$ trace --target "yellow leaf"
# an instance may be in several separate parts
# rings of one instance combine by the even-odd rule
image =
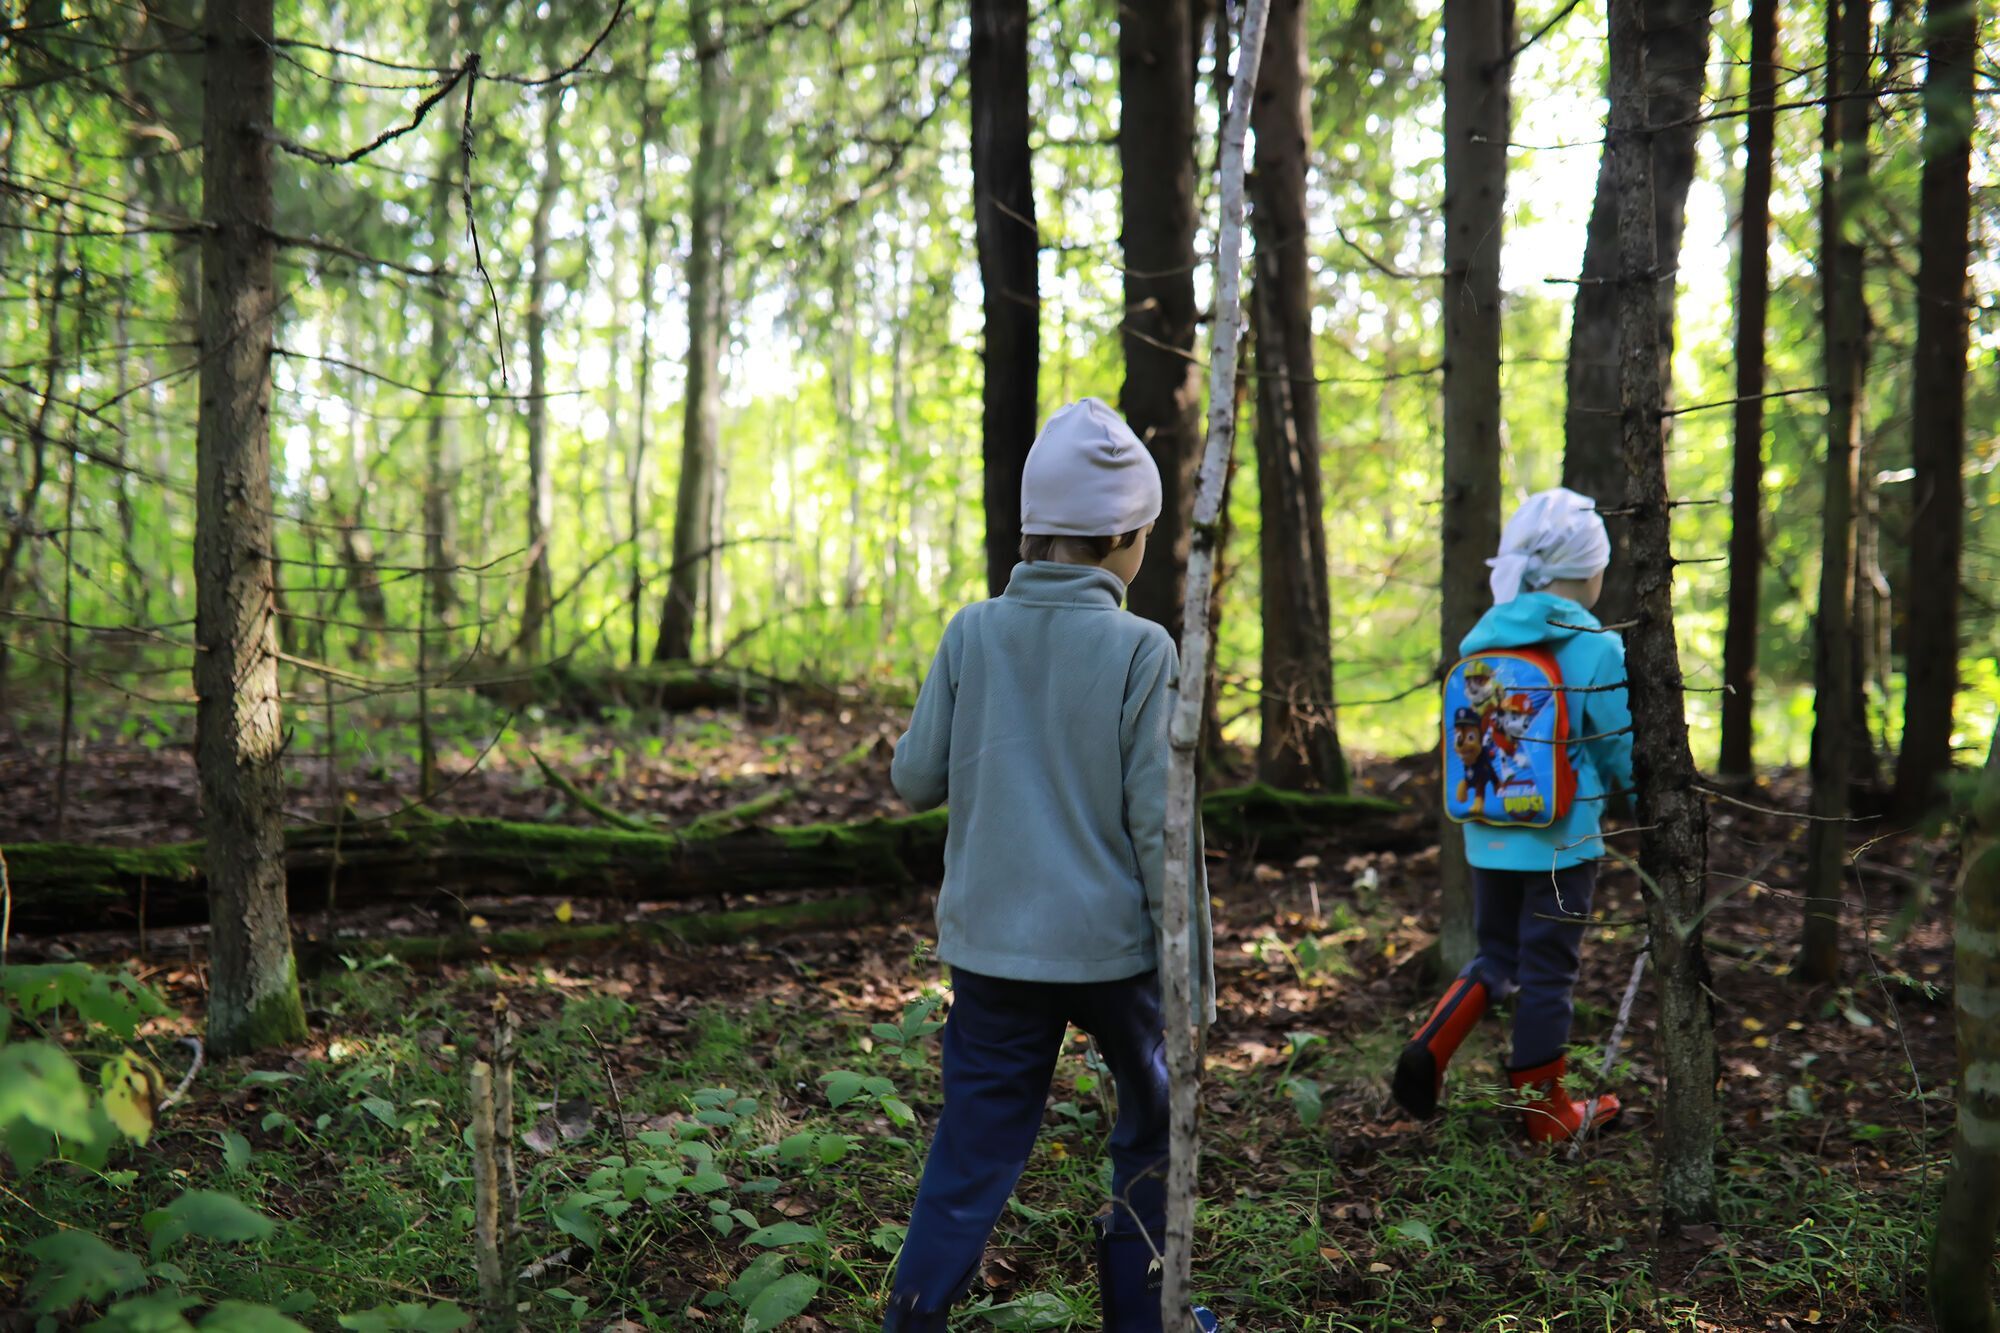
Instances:
[[[469,925],[476,930],[482,930],[487,928],[489,923],[485,917],[475,914],[469,918]]]
[[[1049,1146],[1051,1155],[1057,1160],[1066,1160],[1068,1153],[1066,1145],[1060,1141],[1051,1141]]]
[[[555,917],[560,922],[566,924],[572,921],[574,916],[573,902],[565,900],[555,908]]]
[[[1767,1036],[1759,1036],[1754,1038],[1752,1044],[1754,1048],[1761,1049],[1769,1048],[1770,1040]]]
[[[1741,1025],[1745,1030],[1753,1033],[1763,1031],[1765,1024],[1758,1019],[1753,1017],[1744,1017],[1741,1021]]]
[[[1375,1262],[1369,1265],[1369,1272],[1372,1274],[1380,1274],[1389,1273],[1395,1271],[1392,1266],[1385,1263]]]
[[[153,1081],[147,1068],[130,1053],[122,1053],[103,1066],[100,1077],[103,1093],[103,1106],[108,1116],[122,1133],[143,1146],[150,1136],[154,1114]]]
[[[1545,1211],[1535,1215],[1530,1224],[1529,1229],[1530,1235],[1539,1234],[1548,1229],[1550,1223],[1549,1214]]]
[[[1822,1317],[1822,1313],[1819,1309],[1815,1308],[1808,1311],[1806,1317],[1806,1321],[1810,1324],[1817,1324],[1821,1322]]]

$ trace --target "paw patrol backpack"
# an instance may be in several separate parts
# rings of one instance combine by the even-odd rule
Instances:
[[[1462,659],[1447,674],[1443,694],[1443,796],[1445,812],[1454,822],[1503,827],[1548,827],[1567,815],[1575,802],[1576,777],[1569,750],[1571,735],[1567,696],[1558,664],[1546,648],[1491,649]]]

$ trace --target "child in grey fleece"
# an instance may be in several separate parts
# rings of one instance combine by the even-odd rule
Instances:
[[[1176,649],[1164,630],[1121,609],[1162,503],[1158,469],[1129,427],[1105,403],[1086,398],[1050,418],[1027,459],[1022,490],[1023,559],[1002,596],[965,608],[949,624],[892,767],[897,790],[919,810],[950,802],[945,879],[937,904],[938,956],[952,968],[953,1003],[943,1034],[944,1104],[896,1273],[885,1331],[944,1330],[947,1310],[970,1286],[986,1241],[1031,1151],[1064,1035],[1071,1022],[1093,1035],[1117,1085],[1118,1122],[1111,1138],[1114,1204],[1097,1237],[1100,1277],[1108,1333],[1150,1333],[1161,1328],[1155,1253],[1163,1242],[1168,1108],[1157,965],[1165,879],[1167,724],[1177,677]],[[1210,945],[1205,882],[1196,872],[1191,910],[1203,983]],[[1212,1011],[1212,983],[1195,989]]]

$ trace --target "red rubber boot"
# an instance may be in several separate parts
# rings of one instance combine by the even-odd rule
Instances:
[[[1530,1141],[1538,1143],[1561,1142],[1594,1135],[1609,1126],[1620,1114],[1622,1107],[1616,1095],[1606,1094],[1578,1102],[1571,1099],[1565,1087],[1566,1056],[1560,1056],[1547,1064],[1529,1069],[1509,1071],[1509,1079],[1517,1093],[1526,1093],[1529,1098],[1523,1106],[1523,1115]]]
[[[1419,1119],[1429,1118],[1436,1114],[1446,1067],[1456,1050],[1488,1008],[1488,991],[1483,983],[1463,976],[1454,981],[1425,1023],[1400,1052],[1392,1082],[1392,1091],[1397,1103]]]

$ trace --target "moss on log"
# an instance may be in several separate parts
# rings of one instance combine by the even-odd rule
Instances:
[[[694,827],[676,832],[648,832],[417,814],[389,823],[292,828],[286,833],[289,888],[294,913],[324,908],[328,874],[336,874],[340,906],[537,894],[640,902],[684,901],[733,894],[853,887],[896,890],[941,877],[947,815],[942,811],[853,823],[788,826]],[[206,920],[200,843],[137,849],[26,843],[2,849],[12,870],[15,928],[23,932],[125,927],[141,919],[158,927]],[[1255,842],[1270,851],[1312,835],[1347,834],[1371,848],[1404,846],[1414,818],[1401,806],[1374,798],[1290,793],[1254,787],[1213,792],[1202,804],[1211,836],[1218,844]]]
[[[711,945],[781,934],[854,925],[873,919],[882,911],[882,900],[866,895],[848,896],[720,912],[679,915],[636,922],[606,923],[540,928],[527,927],[436,936],[327,939],[302,943],[301,953],[318,962],[335,957],[368,958],[392,956],[411,964],[434,964],[492,957],[530,957],[600,953],[620,948],[668,944]]]

